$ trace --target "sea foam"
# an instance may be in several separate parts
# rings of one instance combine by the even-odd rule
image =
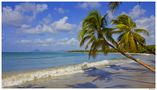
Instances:
[[[103,65],[109,65],[110,63],[109,61],[105,60],[101,61],[88,63],[88,62],[81,63],[83,64],[71,65],[66,67],[56,68],[52,68],[43,70],[39,70],[32,72],[21,73],[14,75],[12,75],[8,77],[1,79],[3,80],[2,82],[2,86],[4,87],[8,87],[12,86],[19,85],[28,81],[36,80],[42,78],[53,77],[57,76],[68,75],[78,73],[84,72],[84,70],[82,69],[86,68],[95,67]]]

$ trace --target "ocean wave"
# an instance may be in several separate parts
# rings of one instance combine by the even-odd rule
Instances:
[[[7,87],[12,86],[19,85],[28,81],[30,81],[42,78],[53,77],[57,76],[68,75],[77,73],[84,72],[84,70],[85,68],[94,67],[105,65],[109,65],[112,61],[102,60],[104,61],[92,62],[91,63],[85,62],[81,64],[73,65],[72,65],[65,67],[56,68],[52,68],[41,70],[30,72],[21,73],[14,75],[12,75],[8,77],[3,78],[2,85],[3,87]]]

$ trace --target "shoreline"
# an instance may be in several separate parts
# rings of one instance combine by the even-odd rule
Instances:
[[[113,60],[103,60],[101,61],[93,62],[89,63],[85,62],[81,64],[67,66],[52,68],[43,69],[39,70],[27,71],[27,72],[11,73],[3,74],[2,77],[3,75],[2,82],[2,86],[4,87],[8,87],[12,86],[19,85],[26,82],[39,79],[43,78],[52,77],[60,76],[69,75],[77,73],[81,73],[85,72],[83,70],[83,68],[98,67],[102,67],[101,66],[105,67],[112,64],[117,64],[130,63],[130,61],[122,60],[115,61]]]
[[[154,54],[146,53],[126,53],[128,54],[135,55],[133,54],[142,55],[152,55]],[[76,51],[72,52],[66,51],[64,52],[73,53],[89,53],[87,52],[74,52]],[[117,52],[110,52],[112,53],[107,53],[110,54],[121,54]],[[102,52],[98,52],[98,53],[102,53],[103,54]]]
[[[121,59],[119,60],[104,60],[93,62],[86,62],[79,64],[63,66],[51,68],[42,69],[36,70],[32,70],[20,72],[14,72],[6,73],[2,73],[2,87],[7,88],[5,87],[10,87],[19,86],[27,82],[39,80],[45,78],[51,78],[49,77],[53,78],[62,76],[62,77],[68,75],[75,75],[76,73],[80,74],[78,73],[84,73],[84,70],[87,68],[95,67],[96,68],[107,68],[111,66],[109,65],[119,65],[123,66],[125,64],[130,64],[134,62],[134,61],[127,59]],[[143,60],[145,61],[153,63],[152,61],[149,61],[149,59],[145,59],[147,60]],[[144,54],[139,54],[142,55]],[[138,66],[140,66],[139,64]],[[112,70],[111,71],[112,73]]]
[[[24,72],[34,71],[46,69],[51,68],[56,68],[66,66],[64,67],[71,65],[77,65],[75,64],[67,64],[69,65],[57,66],[52,66],[40,68],[24,69],[25,70],[20,69],[22,70],[18,70],[12,71],[14,70],[10,71],[12,70],[5,70],[7,71],[3,70],[5,71],[2,70],[3,75],[4,74],[11,73],[15,73],[13,72],[17,73]],[[145,56],[150,55],[151,55],[153,54],[141,53],[130,53],[128,54],[137,55],[147,55]],[[116,60],[127,59],[124,55],[123,57],[125,58],[118,58],[108,59],[111,60]],[[111,54],[118,54],[121,55],[119,53],[108,53]],[[80,52],[69,52],[72,53],[82,53]],[[85,61],[88,62],[94,62],[92,61]],[[96,60],[98,61],[102,60],[100,59],[101,60]],[[77,64],[79,64],[78,62]],[[101,53],[100,52],[100,54],[101,54]]]
[[[155,88],[155,73],[152,72],[140,65],[135,62],[131,61],[130,62],[126,62],[126,60],[122,60],[124,61],[114,62],[110,63],[109,65],[101,66],[94,67],[93,69],[91,68],[85,70],[81,73],[71,74],[64,75],[56,77],[49,77],[37,79],[23,83],[19,85],[10,86],[5,88]],[[152,61],[152,60],[145,59],[149,64],[154,66],[154,64]],[[85,62],[84,65],[86,64]]]

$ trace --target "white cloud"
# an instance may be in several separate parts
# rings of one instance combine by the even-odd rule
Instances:
[[[55,46],[62,45],[60,46],[65,45],[63,46],[68,45],[77,45],[78,44],[78,40],[74,38],[69,38],[71,39],[66,38],[57,40],[52,38],[49,38],[45,39],[39,39],[29,40],[25,40],[25,39],[17,41],[17,43],[23,44],[26,45],[31,45],[44,46],[53,46],[53,45]]]
[[[132,18],[138,18],[138,17],[143,15],[143,14],[147,11],[145,10],[144,9],[139,6],[141,5],[138,5],[134,6],[134,7],[129,14]]]
[[[3,24],[7,24],[15,26],[19,26],[23,24],[27,23],[31,21],[35,18],[37,14],[42,12],[48,8],[47,4],[43,4],[27,3],[24,3],[17,5],[13,8],[8,6],[2,8],[2,20]]]
[[[19,5],[17,5],[15,6],[15,10],[13,11],[17,11],[25,13],[28,12],[37,13],[42,12],[48,8],[47,4],[42,4],[28,3],[23,3]]]
[[[48,38],[44,40],[38,39],[36,40],[35,43],[42,46],[48,46],[53,44],[54,43],[55,43],[53,39],[52,38]]]
[[[18,43],[27,44],[29,44],[33,42],[29,40],[21,40],[19,41],[18,42]]]
[[[126,14],[130,16],[131,18],[136,19],[143,17],[146,11],[146,10],[140,7],[140,5],[137,5],[133,7],[127,14],[127,12],[123,12],[120,14]]]
[[[67,31],[72,30],[73,27],[74,29],[75,25],[73,24],[67,23],[68,17],[66,16],[64,17],[58,21],[55,22],[51,24],[55,29],[60,30],[66,30]]]
[[[78,8],[79,7],[83,9],[96,8],[97,8],[101,6],[101,4],[97,2],[86,2],[78,4]]]
[[[76,45],[80,42],[76,39],[74,38],[69,39],[65,38],[66,39],[58,40],[60,41],[55,44],[57,45]]]
[[[58,8],[54,8],[54,10],[55,10],[59,13],[63,14],[67,12],[68,11],[60,7]]]
[[[49,23],[50,24],[44,23],[40,24],[34,27],[28,28],[21,28],[22,31],[26,33],[34,34],[47,33],[54,33],[58,31],[71,31],[76,25],[75,24],[71,24],[67,22],[68,18],[66,15],[65,17],[64,17],[57,21]]]
[[[143,28],[148,29],[152,27],[156,28],[155,27],[155,16],[151,15],[150,17],[143,17],[135,20],[135,21],[138,26],[139,27]]]
[[[25,40],[20,40],[16,43],[18,43],[26,45],[30,45],[34,44],[32,45],[44,46],[48,46],[53,44],[54,42],[55,41],[51,38],[46,38],[48,39],[42,39],[28,40],[23,39]]]
[[[37,27],[25,28],[21,28],[21,30],[25,33],[34,34],[47,33],[55,33],[56,31],[57,30],[53,29],[53,27],[49,25],[44,24],[40,24],[40,25],[35,26]]]
[[[146,38],[147,43],[152,44],[156,43],[155,42],[155,16],[151,15],[150,17],[145,17],[139,18],[135,20],[136,23],[138,28],[142,28],[148,30],[149,34],[149,36],[145,36]]]
[[[20,27],[23,28],[30,28],[30,25],[24,24]]]

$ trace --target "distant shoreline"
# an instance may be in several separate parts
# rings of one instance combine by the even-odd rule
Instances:
[[[82,52],[84,51],[67,51],[65,52],[76,53],[88,53],[88,51]],[[149,53],[127,53],[129,54],[133,54],[144,55],[153,55]],[[110,55],[110,53],[115,54],[121,54],[118,52],[109,52]],[[100,53],[104,53],[102,52],[97,52]]]
[[[47,53],[60,52],[62,51],[52,51],[54,52],[1,52],[4,53]],[[84,51],[74,51],[68,50],[70,51],[63,51],[62,52],[73,53],[87,53],[88,55],[88,51],[82,52]],[[144,55],[152,55],[154,54],[146,53],[129,53],[127,54],[131,54]],[[110,52],[107,54],[121,54],[118,52]],[[97,52],[102,54],[104,53],[102,52]]]

